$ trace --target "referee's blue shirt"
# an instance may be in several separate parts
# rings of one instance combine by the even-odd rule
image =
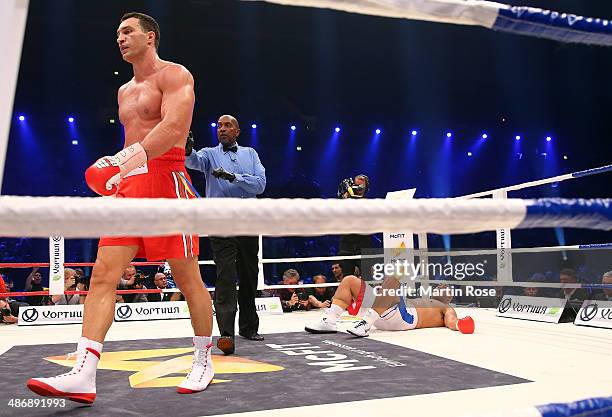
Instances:
[[[185,164],[187,168],[204,172],[206,183],[206,197],[212,198],[219,197],[248,198],[254,198],[265,190],[266,182],[265,170],[256,151],[252,148],[237,145],[237,152],[224,151],[221,142],[218,146],[203,148],[196,152],[192,152],[186,159]],[[228,180],[216,178],[212,175],[212,171],[222,166],[225,171],[233,173],[236,177],[231,184]]]

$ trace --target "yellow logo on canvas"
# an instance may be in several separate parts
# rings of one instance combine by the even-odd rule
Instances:
[[[169,348],[127,351],[103,352],[97,369],[116,370],[130,372],[129,381],[132,388],[156,388],[177,386],[184,378],[183,376],[166,376],[174,374],[187,374],[191,368],[193,355],[189,354],[195,349],[191,348]],[[213,362],[216,375],[224,375],[282,371],[283,367],[236,356],[223,356],[213,355]],[[73,367],[76,359],[73,355],[64,355],[43,358],[46,360],[67,367]],[[213,379],[212,383],[232,382],[230,379]]]

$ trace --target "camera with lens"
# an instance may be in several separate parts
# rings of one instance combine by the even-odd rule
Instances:
[[[132,288],[138,287],[142,287],[145,283],[147,279],[147,276],[140,272],[137,272],[134,277],[134,282],[131,287]]]
[[[78,278],[77,284],[81,284],[84,286],[85,290],[88,290],[90,285],[90,279],[92,279],[88,276],[82,276]]]
[[[342,180],[339,185],[337,193],[338,197],[343,199],[348,198],[354,199],[361,198],[365,198],[367,193],[369,189],[369,179],[365,174],[360,174],[352,178],[347,178]]]

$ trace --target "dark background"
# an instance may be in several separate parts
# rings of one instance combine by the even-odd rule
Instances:
[[[371,176],[371,197],[384,197],[387,191],[417,187],[417,198],[455,196],[612,163],[612,80],[612,53],[610,48],[568,44],[496,32],[483,28],[364,16],[332,11],[226,0],[156,1],[117,0],[102,2],[31,0],[11,129],[2,195],[47,195],[92,196],[83,179],[83,170],[101,155],[114,154],[122,147],[123,139],[117,115],[116,90],[132,76],[130,65],[121,60],[114,35],[121,15],[130,10],[154,15],[161,27],[160,57],[187,66],[196,79],[196,105],[192,127],[198,148],[217,143],[210,123],[226,112],[235,115],[242,124],[240,144],[255,147],[267,171],[268,184],[264,197],[334,197],[340,179],[360,173]],[[602,175],[511,193],[511,197],[610,197],[611,174]],[[612,241],[607,233],[552,229],[513,233],[513,247],[605,242]],[[265,257],[327,255],[335,252],[335,237],[315,239],[266,239]],[[511,2],[601,18],[612,19],[612,3],[605,1],[531,1]],[[0,241],[1,260],[46,261],[47,241],[4,239]],[[88,261],[95,257],[95,242],[71,241],[67,248],[67,260]],[[494,233],[452,238],[452,247],[495,246]],[[449,245],[448,238],[431,237],[430,246]],[[194,185],[204,191],[202,175],[193,174]],[[16,119],[21,113],[28,118],[23,124]],[[335,126],[343,128],[339,135],[332,134]],[[409,133],[415,128],[420,133],[413,139]],[[74,124],[67,123],[68,115],[77,118]],[[377,138],[372,131],[377,128],[384,130]],[[446,131],[453,132],[453,139],[446,139]],[[290,136],[291,124],[298,127]]]

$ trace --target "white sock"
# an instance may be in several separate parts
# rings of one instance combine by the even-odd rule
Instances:
[[[379,319],[380,319],[380,316],[374,309],[370,308],[366,313],[363,318],[369,325],[371,325]]]
[[[325,317],[329,323],[334,324],[337,322],[337,319],[344,311],[345,310],[336,304],[332,304],[327,310],[325,314]]]
[[[193,341],[195,348],[201,350],[205,350],[209,344],[211,344],[212,340],[212,336],[193,336]]]
[[[100,354],[102,353],[103,348],[103,344],[99,342],[91,340],[85,337],[81,337],[78,341],[77,350],[78,351],[88,348],[91,348],[95,350]]]
[[[97,366],[102,353],[103,348],[103,344],[99,342],[91,340],[85,337],[81,337],[78,341],[77,350],[77,355],[81,354],[88,348],[96,351],[99,355],[88,354],[90,359],[84,362],[85,368],[83,369],[84,375],[95,380],[96,370],[97,372]],[[73,370],[76,370],[80,363],[75,363]]]

